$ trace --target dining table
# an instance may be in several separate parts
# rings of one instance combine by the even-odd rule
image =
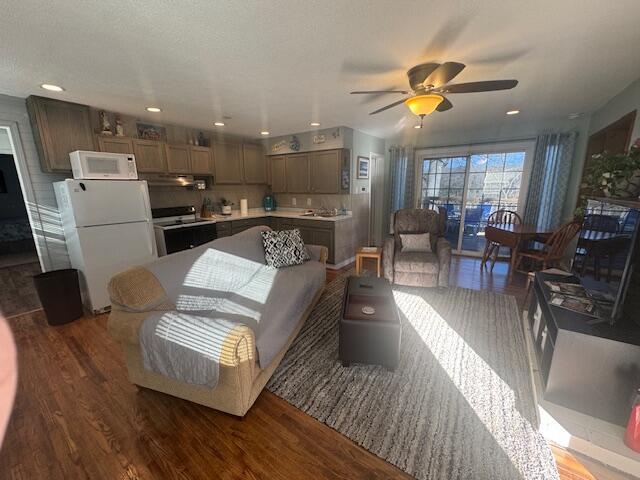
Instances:
[[[485,231],[485,238],[487,242],[493,242],[510,249],[510,255],[508,276],[508,280],[511,281],[516,267],[518,252],[524,241],[536,241],[545,242],[554,231],[551,229],[546,229],[535,225],[523,224],[493,223],[486,226]],[[485,252],[482,259],[482,266],[486,265],[489,255]]]

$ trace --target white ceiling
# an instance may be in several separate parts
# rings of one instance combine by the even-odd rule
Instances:
[[[405,70],[425,61],[459,61],[468,65],[454,82],[515,78],[521,83],[512,91],[450,96],[455,109],[426,118],[443,129],[476,128],[488,122],[537,121],[576,112],[591,112],[640,76],[640,28],[640,0],[482,0],[417,1],[349,0],[317,2],[293,0],[218,1],[204,0],[182,2],[150,0],[66,1],[3,0],[0,21],[0,93],[24,97],[35,93],[165,122],[205,128],[227,114],[225,132],[255,137],[262,128],[276,135],[309,130],[309,121],[322,121],[322,127],[347,125],[384,138],[395,135],[416,123],[403,105],[372,117],[367,113],[399,98],[392,95],[374,100],[347,94],[355,89],[407,88]],[[41,83],[59,84],[67,89],[59,95],[38,88]],[[161,106],[164,112],[152,116],[143,110],[148,105]],[[516,118],[505,118],[504,111],[515,108],[523,112]]]

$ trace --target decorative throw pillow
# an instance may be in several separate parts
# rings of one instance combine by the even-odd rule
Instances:
[[[431,252],[432,250],[430,238],[430,233],[426,233],[422,234],[400,234],[400,237],[402,246],[401,251],[404,252]]]
[[[299,265],[311,258],[305,246],[301,236],[300,230],[296,228],[292,230],[274,231],[273,230],[261,232],[265,254],[265,258],[267,265],[277,268],[288,266]]]

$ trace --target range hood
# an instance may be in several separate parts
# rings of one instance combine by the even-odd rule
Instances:
[[[193,187],[196,185],[196,181],[193,175],[165,174],[157,173],[159,174],[142,173],[138,175],[140,180],[146,180],[149,186],[170,186],[189,187]]]

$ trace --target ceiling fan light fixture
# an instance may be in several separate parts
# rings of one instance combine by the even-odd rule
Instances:
[[[428,115],[432,113],[444,99],[441,95],[430,93],[431,94],[419,95],[409,98],[403,102],[410,109],[412,113],[419,116],[422,115]]]

